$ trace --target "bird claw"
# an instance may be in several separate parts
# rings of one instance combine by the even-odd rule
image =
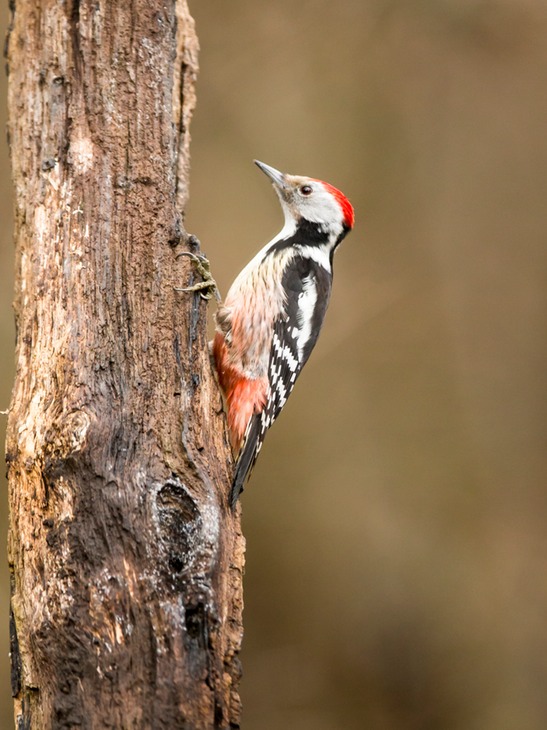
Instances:
[[[187,256],[191,259],[195,266],[197,273],[202,277],[203,281],[197,283],[189,287],[182,288],[174,287],[175,291],[186,292],[198,292],[202,299],[209,300],[214,297],[220,302],[220,294],[216,282],[211,273],[210,267],[210,263],[206,257],[202,254],[198,254],[186,251],[178,253],[177,259],[180,256]]]

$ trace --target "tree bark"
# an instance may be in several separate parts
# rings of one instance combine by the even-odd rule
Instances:
[[[176,292],[195,277],[189,259],[177,255],[192,245],[181,217],[188,198],[189,124],[193,109],[198,43],[185,0],[18,0],[13,7],[8,47],[9,79],[9,126],[15,194],[17,370],[7,436],[10,497],[9,559],[12,571],[12,676],[17,728],[239,728],[238,686],[244,549],[239,520],[226,505],[232,466],[219,393],[211,371],[206,338],[206,303],[196,294]]]

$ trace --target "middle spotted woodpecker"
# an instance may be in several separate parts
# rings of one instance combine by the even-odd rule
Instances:
[[[213,344],[213,354],[220,384],[226,400],[229,434],[237,459],[230,500],[233,507],[256,460],[267,431],[281,411],[318,338],[330,297],[334,251],[354,224],[354,211],[348,199],[336,188],[316,179],[285,174],[259,161],[254,162],[271,180],[284,212],[285,224],[280,233],[257,254],[236,278],[216,316],[216,332]]]

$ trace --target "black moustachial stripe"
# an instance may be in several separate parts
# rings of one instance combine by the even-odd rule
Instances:
[[[312,246],[320,246],[328,244],[330,238],[321,224],[311,222],[303,218],[299,220],[296,230],[291,236],[281,239],[268,249],[267,255],[273,252],[282,250],[293,247]]]

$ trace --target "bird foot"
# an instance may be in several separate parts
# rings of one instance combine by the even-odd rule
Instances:
[[[211,273],[209,260],[203,254],[199,254],[183,251],[176,256],[188,256],[192,261],[198,274],[202,277],[203,281],[197,283],[189,287],[182,288],[174,287],[175,291],[186,292],[198,292],[203,299],[208,300],[214,297],[220,302],[220,294],[216,282]]]

